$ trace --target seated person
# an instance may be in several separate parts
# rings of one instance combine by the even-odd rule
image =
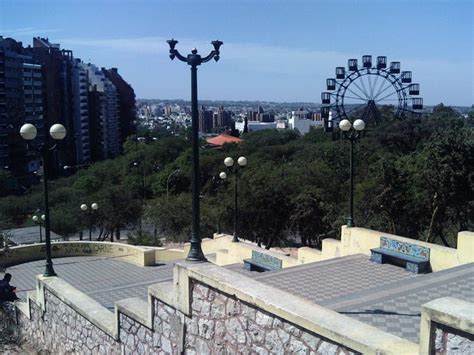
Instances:
[[[15,293],[16,287],[10,285],[10,281],[12,277],[12,275],[8,273],[6,273],[3,278],[0,282],[0,302],[9,301],[14,301],[19,299],[16,295]]]

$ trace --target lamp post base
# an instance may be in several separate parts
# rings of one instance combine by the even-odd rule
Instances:
[[[45,277],[50,277],[57,276],[53,268],[52,263],[51,264],[47,263],[46,266],[45,271],[43,275]]]
[[[351,217],[349,217],[347,221],[347,227],[355,227],[355,225],[353,221],[353,218]]]
[[[208,261],[204,255],[201,248],[201,244],[199,240],[199,242],[195,242],[191,241],[191,246],[187,258],[186,256],[186,261],[197,262],[206,262]]]

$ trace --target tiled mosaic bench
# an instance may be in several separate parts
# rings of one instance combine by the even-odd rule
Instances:
[[[429,260],[430,252],[429,248],[409,243],[396,240],[381,236],[380,239],[380,247],[371,249],[371,256],[370,260],[377,263],[382,264],[392,260],[401,261],[399,260],[406,262],[406,270],[417,274],[430,272],[430,265]]]
[[[282,263],[281,259],[279,259],[270,255],[266,254],[253,250],[251,259],[244,259],[244,266],[245,270],[262,272],[267,271],[277,270],[282,268]]]

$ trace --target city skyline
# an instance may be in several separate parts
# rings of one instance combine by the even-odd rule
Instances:
[[[401,61],[402,70],[412,70],[414,81],[421,84],[420,95],[428,106],[442,102],[449,105],[469,106],[474,102],[472,85],[473,81],[472,1],[399,1],[395,2],[369,1],[309,2],[257,1],[228,2],[224,7],[220,2],[208,1],[197,4],[190,1],[157,2],[87,1],[62,3],[58,1],[1,1],[0,6],[0,35],[17,39],[28,45],[35,36],[47,37],[86,62],[94,62],[100,67],[116,67],[135,89],[138,98],[189,99],[189,72],[185,66],[169,61],[166,40],[173,37],[180,41],[176,48],[186,55],[195,46],[201,54],[207,54],[212,48],[209,42],[217,38],[224,42],[219,63],[199,68],[199,98],[205,100],[236,100],[288,102],[320,102],[320,93],[325,90],[325,78],[334,77],[335,66],[346,66],[349,58],[361,58],[363,54],[386,55],[389,61]]]

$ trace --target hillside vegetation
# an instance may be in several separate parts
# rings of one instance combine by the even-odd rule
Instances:
[[[222,230],[231,233],[233,228],[233,175],[229,175],[218,191],[218,173],[226,170],[223,161],[225,157],[247,156],[248,164],[242,171],[239,187],[240,215],[240,235],[268,247],[295,244],[319,246],[325,237],[338,238],[340,226],[346,222],[349,194],[349,143],[317,129],[302,137],[297,132],[269,130],[247,134],[243,143],[224,146],[221,151],[203,147],[200,152],[201,185],[201,237],[212,237],[219,217]],[[386,117],[383,124],[369,129],[356,144],[356,161],[354,217],[355,225],[455,247],[457,231],[474,229],[474,117],[463,118],[450,108],[439,104],[428,118],[397,120]],[[88,222],[79,207],[81,203],[97,202],[100,206],[94,225],[101,229],[103,237],[117,236],[123,228],[136,224],[142,214],[143,221],[157,225],[158,235],[179,241],[188,240],[191,227],[191,145],[187,139],[176,137],[164,137],[149,144],[126,142],[125,155],[116,159],[97,163],[69,177],[52,181],[50,197],[52,229],[61,235],[72,235],[86,227]],[[42,206],[42,190],[39,184],[27,195],[0,198],[1,223],[5,229],[30,223],[32,213]]]

